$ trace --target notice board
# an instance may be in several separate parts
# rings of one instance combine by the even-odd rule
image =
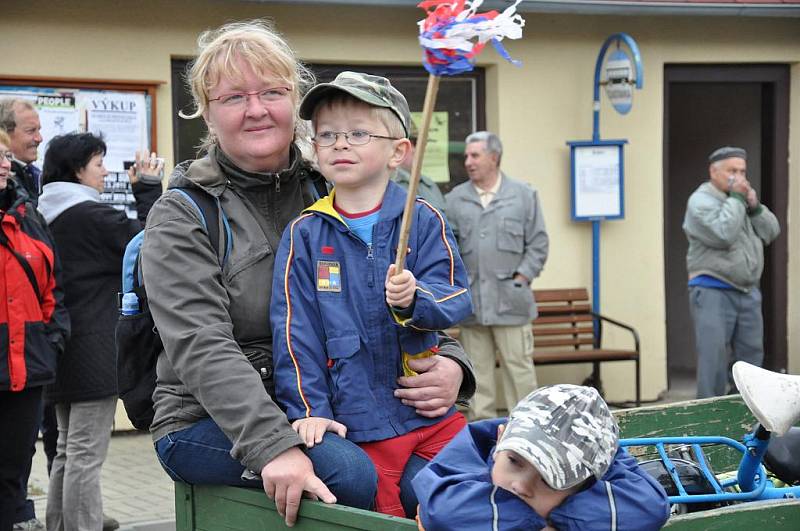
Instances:
[[[130,217],[136,217],[133,196],[127,174],[123,168],[124,161],[133,160],[137,150],[147,151],[156,145],[156,89],[162,82],[57,78],[0,76],[0,98],[14,97],[28,100],[36,107],[41,121],[43,142],[39,147],[36,165],[41,168],[49,140],[58,135],[74,132],[90,132],[102,137],[108,146],[104,161],[109,173],[105,180],[105,188],[101,196],[102,200],[121,210],[125,210]]]

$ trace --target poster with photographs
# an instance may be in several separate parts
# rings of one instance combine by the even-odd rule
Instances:
[[[150,97],[142,92],[84,90],[73,88],[61,88],[26,86],[0,86],[0,98],[23,98],[34,104],[39,114],[43,141],[38,150],[37,167],[42,168],[48,142],[56,136],[69,133],[88,131],[101,136],[108,145],[104,163],[109,172],[105,179],[105,188],[100,199],[116,208],[125,211],[131,219],[137,216],[134,206],[134,200],[127,173],[124,168],[125,161],[134,161],[136,150],[150,150],[150,118],[151,106]]]

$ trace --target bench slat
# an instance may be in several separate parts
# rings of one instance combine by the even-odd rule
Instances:
[[[563,314],[568,313],[587,313],[591,311],[591,306],[588,304],[580,304],[564,305],[566,304],[557,305],[553,304],[549,305],[536,305],[539,315]]]
[[[534,335],[534,344],[535,348],[545,348],[569,346],[590,345],[594,344],[594,337],[568,337],[552,339],[538,339]]]
[[[593,335],[593,328],[584,326],[571,326],[569,327],[539,327],[535,328],[535,335],[539,336],[568,335],[576,336],[585,335]]]
[[[618,350],[592,349],[590,350],[572,350],[550,351],[534,351],[534,364],[541,364],[579,363],[583,362],[636,360],[639,354],[634,350]]]
[[[576,315],[546,316],[541,316],[536,318],[533,322],[534,326],[541,324],[560,324],[578,322],[589,322],[593,321],[593,317],[588,314],[574,314]]]
[[[537,303],[540,303],[556,301],[563,301],[567,300],[572,301],[589,301],[588,289],[584,288],[568,288],[566,289],[552,289],[534,290],[535,296]]]

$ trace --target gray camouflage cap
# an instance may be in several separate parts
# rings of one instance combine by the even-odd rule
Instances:
[[[407,138],[409,134],[411,121],[409,107],[405,98],[386,78],[358,72],[342,71],[331,83],[322,83],[315,86],[307,93],[300,104],[299,115],[302,119],[310,120],[317,105],[332,92],[342,91],[367,104],[390,109],[400,120]]]
[[[576,486],[592,476],[599,479],[606,473],[617,451],[619,428],[604,400],[594,388],[567,384],[561,384],[540,388],[532,392],[515,406],[495,451],[512,450],[536,468],[549,486],[557,490],[563,490]]]

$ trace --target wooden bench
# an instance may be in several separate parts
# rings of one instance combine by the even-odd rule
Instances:
[[[751,429],[754,418],[738,395],[623,410],[613,412],[620,426],[620,436],[629,438],[668,435],[706,435],[725,436],[738,440]],[[176,531],[214,531],[222,529],[232,531],[285,530],[283,519],[277,514],[274,503],[266,497],[261,489],[248,489],[236,487],[200,485],[192,486],[176,482],[175,487],[176,515]],[[781,500],[776,502],[745,503],[712,510],[671,517],[666,526],[672,531],[701,531],[711,529],[724,529],[728,531],[749,531],[753,529],[797,529],[797,523],[800,519],[800,500]],[[418,528],[414,521],[337,505],[328,505],[307,500],[302,502],[295,531],[359,530],[414,531]],[[736,470],[741,455],[726,446],[705,449],[710,464],[718,473]]]
[[[635,361],[635,403],[638,407],[641,402],[640,391],[640,345],[638,333],[633,327],[602,315],[592,312],[588,292],[585,288],[533,290],[539,314],[533,322],[534,346],[534,365],[544,365],[578,363],[592,363],[593,367],[592,375],[583,384],[595,387],[602,392],[600,373],[601,362],[624,361]],[[634,348],[629,350],[603,348],[602,335],[604,322],[622,328],[632,333]]]

